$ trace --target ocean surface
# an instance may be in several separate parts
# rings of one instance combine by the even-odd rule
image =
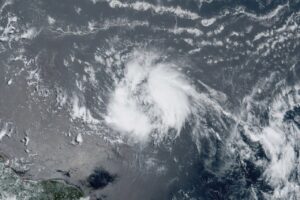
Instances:
[[[300,199],[300,0],[294,0],[58,0],[0,0],[0,186],[0,200],[74,199],[91,200],[215,200],[293,200]]]

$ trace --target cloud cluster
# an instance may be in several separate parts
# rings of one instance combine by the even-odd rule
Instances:
[[[193,113],[193,105],[197,100],[198,94],[193,86],[183,74],[179,71],[177,66],[171,63],[159,61],[159,56],[152,53],[136,52],[126,65],[123,79],[117,83],[116,87],[112,94],[109,102],[107,115],[105,119],[108,124],[113,128],[118,131],[133,137],[138,140],[147,140],[152,133],[166,133],[170,129],[175,130],[178,134],[188,118]]]

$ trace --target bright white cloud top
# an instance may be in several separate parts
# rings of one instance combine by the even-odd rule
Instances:
[[[193,105],[197,98],[198,94],[186,76],[179,71],[177,66],[171,63],[161,62],[158,61],[158,56],[152,53],[136,53],[126,65],[124,73],[124,77],[117,85],[111,96],[108,108],[108,112],[106,118],[106,122],[113,128],[121,133],[130,135],[139,140],[146,140],[154,131],[162,134],[167,132],[171,129],[175,130],[179,133],[193,109]]]

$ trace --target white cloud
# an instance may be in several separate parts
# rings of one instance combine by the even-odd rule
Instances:
[[[106,117],[106,121],[110,126],[118,131],[133,136],[139,140],[145,140],[155,131],[161,133],[166,132],[170,129],[175,129],[179,133],[186,120],[192,112],[192,101],[196,99],[198,94],[188,80],[173,64],[162,62],[158,63],[158,56],[152,53],[146,53],[136,52],[132,58],[127,64],[125,70],[124,77],[117,85],[111,97],[108,107],[108,112]]]

